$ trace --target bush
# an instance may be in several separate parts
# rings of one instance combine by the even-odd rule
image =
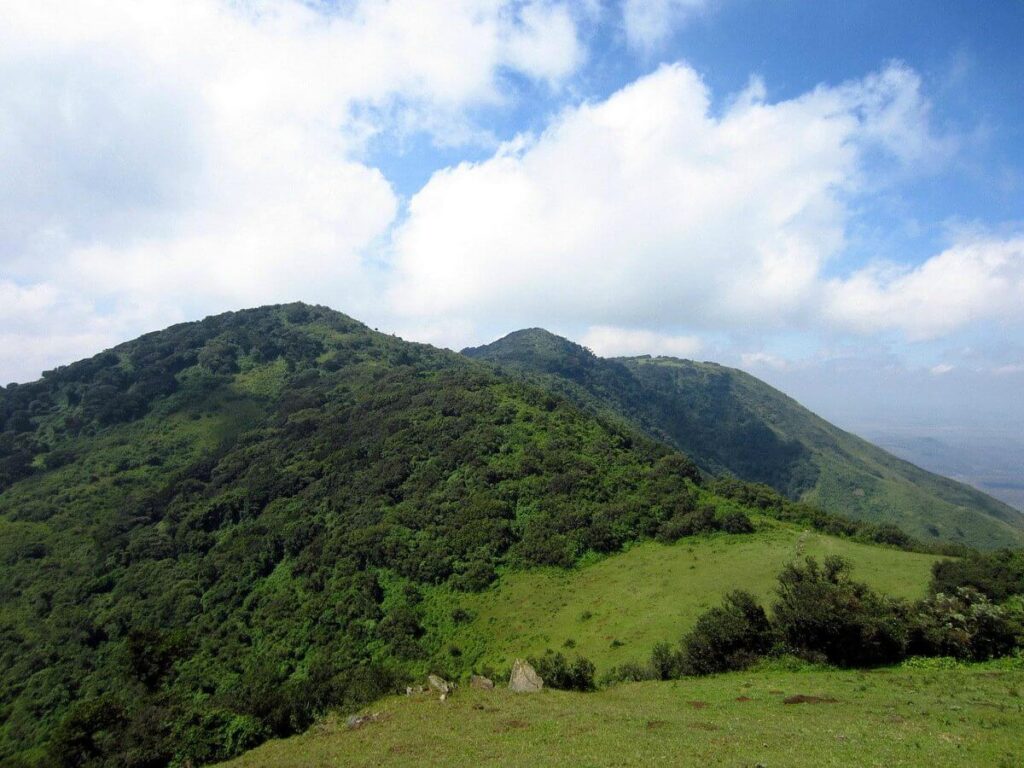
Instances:
[[[693,630],[683,638],[680,668],[684,674],[701,675],[745,668],[769,651],[773,644],[773,631],[764,610],[750,592],[736,591],[727,595],[721,607],[713,608],[699,618]]]
[[[895,662],[905,658],[909,631],[907,609],[903,604],[881,597],[866,585],[849,578],[850,564],[840,558],[830,557],[820,567],[814,558],[808,557],[804,564],[788,564],[779,577],[778,599],[773,609],[775,625],[782,640],[795,651],[814,660],[824,660],[840,666],[865,666]]]
[[[931,589],[933,593],[955,594],[958,587],[971,587],[996,602],[1001,602],[1016,594],[1024,594],[1024,552],[1008,550],[1002,550],[997,552],[985,553],[975,553],[957,560],[944,560],[936,563],[932,570],[933,574]]]
[[[552,688],[564,690],[591,691],[595,688],[594,678],[595,668],[590,660],[579,655],[571,662],[560,652],[553,652],[549,649],[541,658],[529,660],[546,685]]]
[[[650,667],[633,662],[624,662],[626,663],[613,667],[604,674],[601,681],[606,685],[627,682],[639,682],[653,679],[652,671]]]
[[[954,595],[938,594],[919,604],[911,636],[910,653],[922,656],[945,656],[968,660],[984,660],[1008,654],[1017,646],[1019,637],[1024,631],[1019,617],[1011,611],[994,604],[984,595],[971,588],[959,588]]]
[[[754,527],[751,521],[747,515],[741,511],[737,510],[733,510],[725,513],[718,521],[719,527],[726,532],[732,534],[750,533],[754,531]]]
[[[661,642],[653,647],[649,664],[650,672],[649,679],[667,680],[677,678],[680,674],[682,661],[681,654],[675,650],[667,643]]]

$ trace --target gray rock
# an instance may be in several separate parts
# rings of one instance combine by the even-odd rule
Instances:
[[[534,668],[527,662],[521,659],[515,659],[509,681],[509,689],[515,692],[529,693],[538,692],[543,688],[543,681]]]
[[[494,682],[490,679],[486,677],[473,674],[470,679],[470,687],[476,689],[489,690],[494,688]]]
[[[446,697],[452,690],[454,686],[450,683],[437,675],[431,674],[428,677],[428,684],[430,689]]]

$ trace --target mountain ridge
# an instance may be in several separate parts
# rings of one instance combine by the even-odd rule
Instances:
[[[465,348],[462,353],[529,376],[540,376],[582,406],[619,415],[656,439],[666,441],[692,458],[703,470],[716,474],[725,471],[747,481],[765,483],[792,498],[805,500],[833,513],[874,522],[891,522],[924,539],[946,539],[989,548],[1024,543],[1024,514],[978,490],[924,470],[890,454],[859,437],[839,429],[783,393],[743,371],[714,363],[648,356],[602,358],[579,345],[543,329],[523,329],[483,346]]]

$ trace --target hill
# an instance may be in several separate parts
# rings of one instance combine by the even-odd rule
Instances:
[[[892,523],[925,540],[946,540],[986,548],[1020,545],[1024,540],[1024,515],[974,488],[922,470],[823,420],[782,393],[746,373],[715,364],[660,357],[603,359],[567,340],[538,328],[515,332],[486,346],[463,350],[463,354],[525,374],[561,392],[592,412],[619,417],[686,453],[704,470],[713,474],[727,472],[748,481],[765,483],[792,498],[804,500],[836,514],[879,523]]]
[[[617,418],[587,412],[556,393],[463,356],[383,335],[330,309],[294,304],[230,313],[152,333],[86,360],[45,373],[40,381],[0,388],[0,764],[7,766],[149,766],[200,764],[227,757],[269,738],[302,730],[327,708],[350,709],[401,687],[410,676],[450,660],[443,628],[428,629],[428,596],[439,589],[466,595],[529,567],[566,567],[654,536],[670,541],[713,530],[748,531],[750,509],[709,489],[690,460]],[[845,531],[891,540],[892,532],[845,527]]]

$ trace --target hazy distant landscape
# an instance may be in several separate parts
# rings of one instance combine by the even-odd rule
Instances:
[[[865,432],[866,438],[894,454],[928,470],[969,484],[1024,512],[1024,440],[1007,437],[984,437],[937,431],[932,435],[901,431],[870,430]]]

